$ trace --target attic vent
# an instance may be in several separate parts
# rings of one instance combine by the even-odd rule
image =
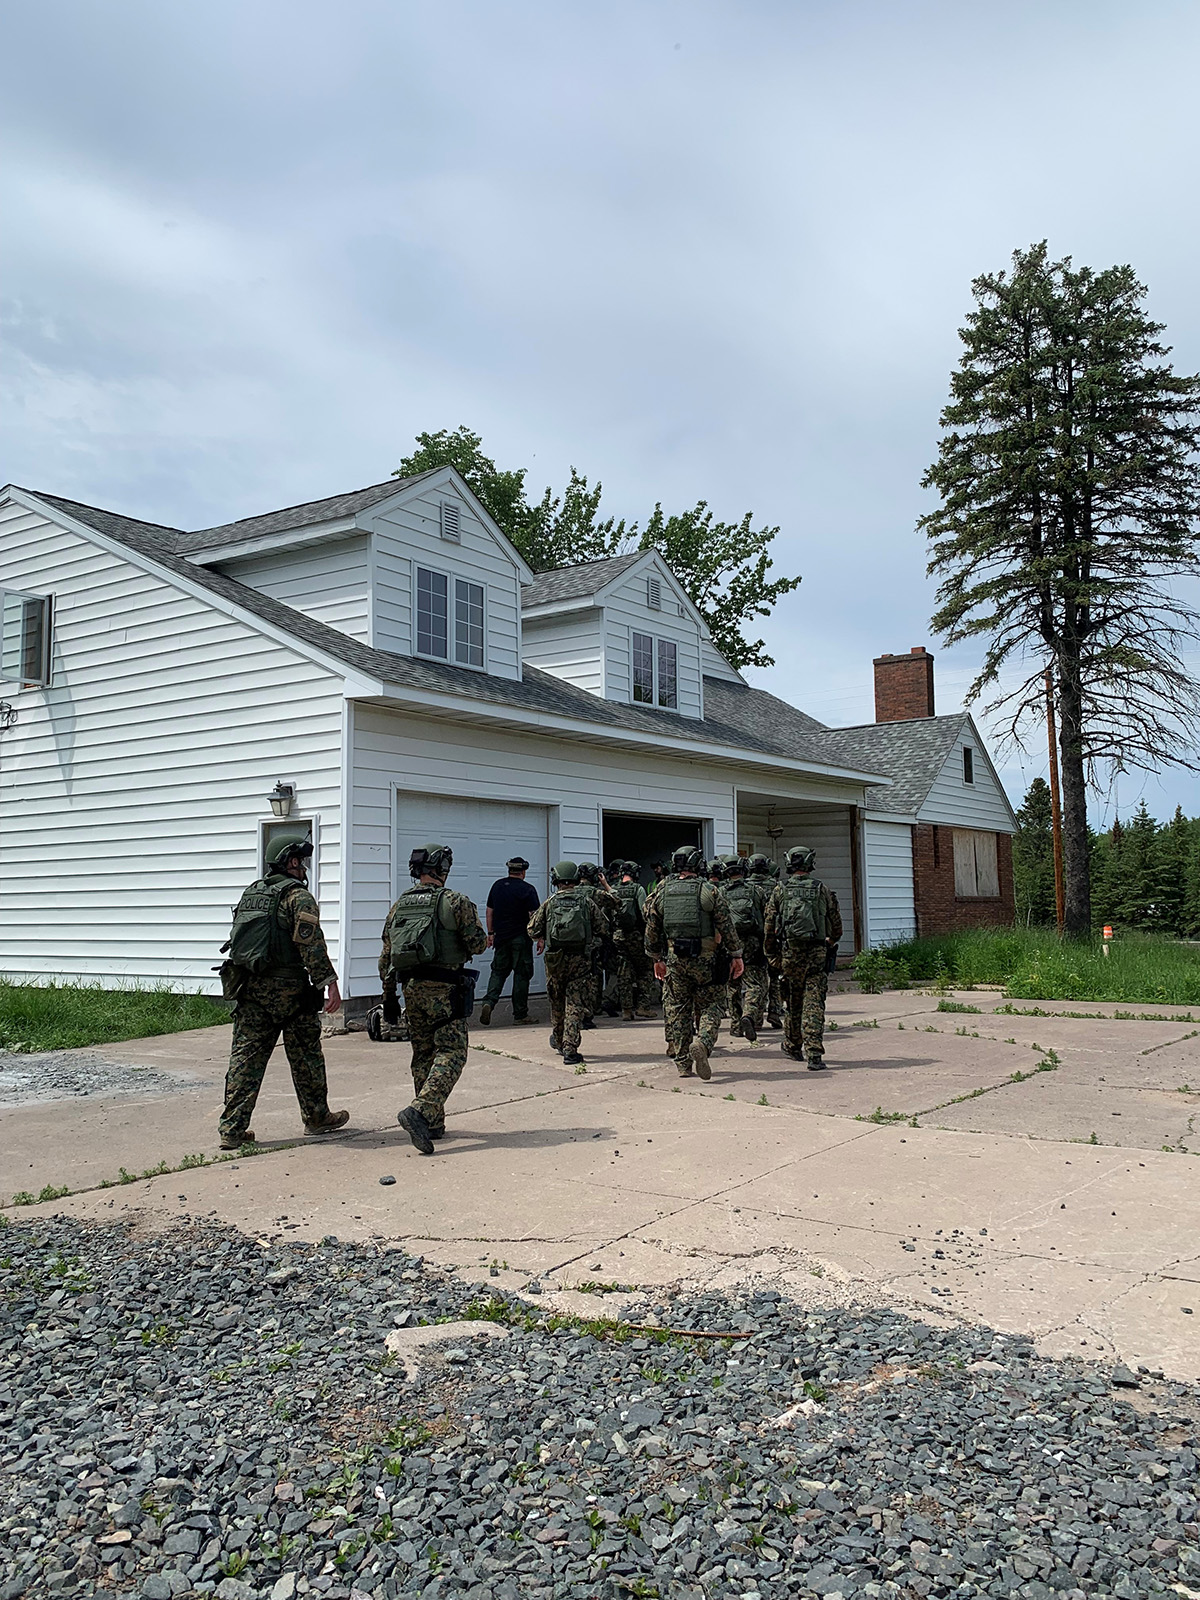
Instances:
[[[659,579],[655,577],[647,577],[647,605],[649,609],[661,610],[661,584]]]
[[[683,604],[677,602],[677,612],[680,617],[684,617],[686,614],[685,608]]]
[[[443,539],[459,543],[461,537],[460,522],[460,505],[456,502],[442,502],[440,508],[440,531]]]

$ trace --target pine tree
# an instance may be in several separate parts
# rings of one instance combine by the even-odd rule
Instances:
[[[1017,922],[1026,925],[1054,924],[1057,918],[1054,866],[1051,792],[1046,780],[1039,777],[1033,780],[1017,813],[1018,831],[1013,840],[1013,853]]]
[[[998,693],[990,708],[1008,707],[1012,736],[1044,711],[1043,671],[1051,667],[1058,710],[1067,932],[1084,934],[1090,919],[1086,782],[1097,761],[1153,770],[1171,761],[1190,766],[1200,716],[1200,691],[1180,662],[1180,644],[1195,633],[1197,614],[1172,590],[1172,576],[1196,573],[1200,502],[1195,459],[1200,445],[1200,377],[1178,376],[1163,359],[1169,352],[1143,306],[1146,291],[1127,265],[1096,272],[1049,260],[1044,243],[1014,254],[1012,271],[980,276],[972,286],[976,305],[960,332],[963,352],[942,422],[938,459],[922,479],[942,500],[921,522],[930,540],[930,571],[941,578],[933,627],[951,644],[984,635],[988,641],[984,664],[967,698],[998,684],[1002,668],[1022,662],[1027,674],[1015,691]]]

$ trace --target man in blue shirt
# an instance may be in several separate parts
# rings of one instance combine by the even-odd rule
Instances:
[[[533,943],[527,931],[529,919],[541,902],[535,887],[524,880],[529,864],[524,858],[514,857],[507,862],[508,877],[495,881],[489,893],[486,909],[488,944],[493,953],[488,987],[480,1011],[480,1024],[489,1025],[494,1007],[498,1003],[506,980],[511,972],[514,1023],[527,1024],[529,984],[534,972]]]

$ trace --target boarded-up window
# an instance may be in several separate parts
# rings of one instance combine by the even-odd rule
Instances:
[[[955,893],[958,898],[999,898],[999,887],[996,834],[955,829],[954,838]]]

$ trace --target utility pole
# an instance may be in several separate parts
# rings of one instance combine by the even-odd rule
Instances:
[[[1063,866],[1060,790],[1052,669],[1048,666],[1045,670],[1045,683],[1050,783],[1052,806],[1053,851],[1057,928],[1061,937],[1065,919],[1065,892]]]

